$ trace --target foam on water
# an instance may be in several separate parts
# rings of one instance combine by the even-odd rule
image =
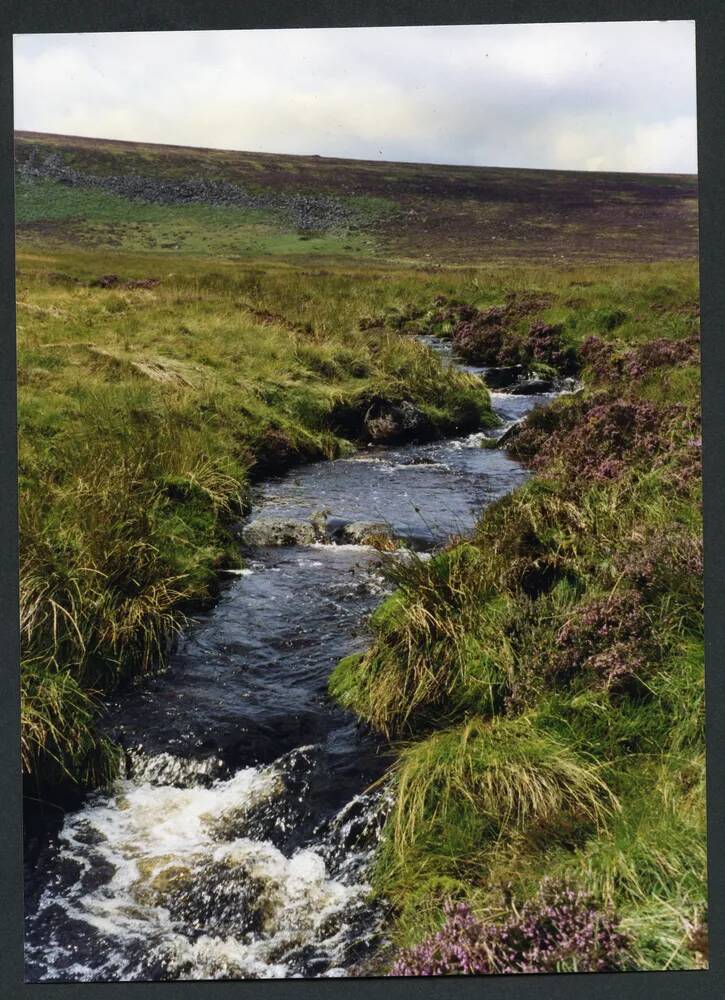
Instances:
[[[228,778],[183,787],[162,783],[172,766],[168,755],[147,760],[137,771],[143,780],[123,779],[110,794],[96,795],[64,825],[55,861],[56,876],[40,900],[31,922],[50,924],[41,956],[29,948],[29,967],[42,960],[46,979],[76,980],[274,978],[343,973],[365,937],[372,943],[381,923],[369,901],[363,869],[380,831],[381,797],[357,797],[305,847],[286,851],[280,846],[291,823],[290,800],[299,790],[290,780],[313,748],[301,748],[267,767],[242,769]],[[51,932],[54,919],[64,931],[60,936]]]

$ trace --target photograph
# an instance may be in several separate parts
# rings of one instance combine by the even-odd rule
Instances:
[[[20,749],[23,796],[24,977],[27,984],[682,972],[709,969],[708,934],[696,26],[688,20],[15,33],[13,63],[20,631]]]

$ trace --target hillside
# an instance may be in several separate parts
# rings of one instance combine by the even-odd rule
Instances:
[[[16,136],[18,238],[21,246],[46,245],[244,257],[262,255],[335,255],[447,263],[636,261],[693,258],[697,255],[697,179],[688,175],[591,173],[361,161],[319,157],[239,152],[18,132]]]

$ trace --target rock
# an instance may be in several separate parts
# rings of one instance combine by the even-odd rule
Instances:
[[[513,395],[531,395],[547,393],[554,391],[554,384],[552,380],[536,379],[533,379],[518,383],[502,391],[506,392]]]
[[[315,532],[318,541],[325,539],[327,532],[327,525],[328,515],[331,513],[329,508],[323,508],[323,509],[312,513],[309,520]]]
[[[369,543],[368,539],[392,538],[389,526],[383,522],[354,521],[344,524],[337,528],[331,536],[339,544],[363,545]]]
[[[515,385],[525,372],[523,365],[510,365],[512,366],[495,367],[489,368],[482,373],[483,380],[489,388],[500,390],[504,390],[511,386]]]
[[[372,408],[366,415],[364,423],[367,434],[373,442],[398,442],[422,436],[427,436],[430,432],[430,422],[425,413],[408,401],[404,401],[398,404],[389,404]]]
[[[518,436],[521,430],[521,422],[519,421],[510,426],[498,439],[496,443],[496,447],[505,447]]]
[[[250,546],[290,546],[311,544],[319,540],[318,531],[313,523],[280,517],[260,518],[249,523],[242,529],[241,536],[244,543]]]

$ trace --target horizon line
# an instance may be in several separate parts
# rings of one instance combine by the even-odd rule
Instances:
[[[356,163],[383,164],[394,164],[408,166],[424,166],[481,170],[499,170],[528,171],[540,173],[561,173],[621,176],[653,176],[699,178],[699,172],[656,171],[590,170],[583,168],[558,168],[544,167],[487,165],[467,163],[439,163],[427,161],[372,159],[312,153],[281,153],[264,150],[247,150],[224,147],[195,146],[176,143],[166,143],[140,140],[120,139],[103,136],[87,136],[22,129],[14,129],[13,134],[14,138],[18,136],[29,138],[36,137],[109,143],[138,146],[155,146],[168,149],[191,150],[199,152],[224,153],[236,153],[242,155],[253,155],[274,156],[304,159],[320,159]]]

